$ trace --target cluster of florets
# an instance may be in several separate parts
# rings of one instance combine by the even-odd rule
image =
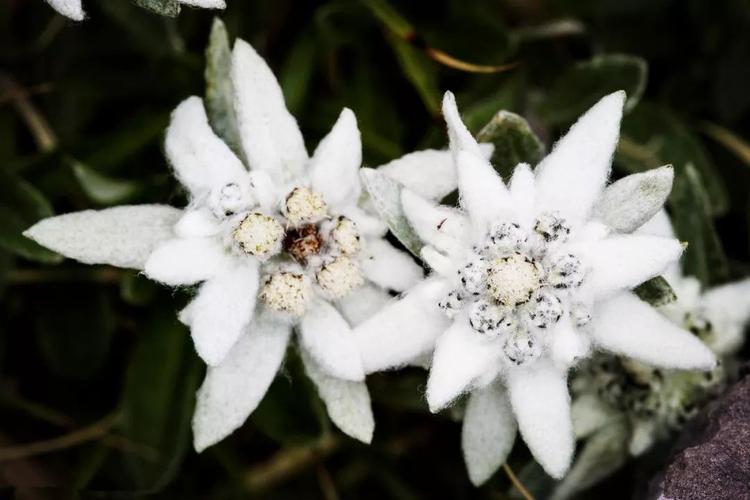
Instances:
[[[340,299],[364,283],[364,278],[356,258],[361,249],[361,239],[355,223],[344,216],[332,217],[322,195],[306,187],[296,187],[285,197],[278,213],[272,215],[253,210],[237,214],[232,213],[230,246],[232,251],[252,256],[266,263],[269,274],[263,277],[259,297],[266,306],[275,311],[296,316],[303,314],[316,284],[324,297],[331,299]],[[236,194],[234,189],[226,185],[227,195]]]
[[[450,318],[462,313],[467,315],[471,327],[478,333],[488,338],[501,338],[505,355],[513,364],[522,364],[537,358],[542,352],[545,343],[544,332],[551,329],[565,314],[569,314],[577,326],[585,325],[590,319],[588,307],[579,303],[566,306],[571,291],[581,285],[585,277],[585,271],[576,255],[560,251],[571,230],[565,220],[553,213],[545,213],[539,217],[528,234],[516,223],[503,221],[492,226],[482,245],[475,247],[458,273],[459,287],[451,292],[438,304]]]

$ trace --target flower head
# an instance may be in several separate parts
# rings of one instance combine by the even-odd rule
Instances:
[[[628,356],[660,367],[709,369],[715,364],[712,353],[688,332],[675,328],[628,290],[660,273],[682,253],[681,243],[673,238],[626,234],[609,225],[611,207],[600,208],[604,195],[624,102],[624,93],[618,92],[602,99],[577,122],[533,172],[525,163],[517,166],[508,185],[502,181],[460,119],[452,94],[446,94],[443,109],[456,169],[460,209],[439,206],[405,189],[401,198],[404,213],[425,245],[420,253],[434,274],[404,297],[357,328],[367,372],[404,364],[414,357],[434,349],[427,387],[427,401],[434,412],[447,406],[463,393],[471,393],[464,425],[464,452],[472,481],[482,483],[505,460],[516,424],[535,458],[553,477],[561,477],[570,465],[574,442],[566,377],[570,367],[589,356],[594,348]],[[630,199],[614,208],[629,222],[659,208],[670,190],[661,190],[658,199]],[[412,334],[409,342],[388,342],[389,329]],[[489,405],[504,408],[502,421],[482,409]],[[654,174],[671,184],[671,169],[665,169]],[[616,183],[606,190],[622,191],[622,184]],[[494,433],[485,440],[476,433]]]
[[[86,16],[82,4],[82,0],[46,0],[51,7],[60,14],[75,21],[82,21]],[[178,0],[178,3],[189,6],[213,9],[225,9],[225,0]],[[176,11],[179,12],[179,6]]]
[[[121,222],[137,209],[110,209],[85,217],[76,213],[44,221],[29,230],[27,235],[74,258],[94,256],[86,262],[127,263],[143,270],[147,277],[173,287],[200,285],[194,298],[178,317],[189,327],[197,351],[210,367],[199,393],[194,422],[195,446],[199,451],[217,442],[239,427],[260,402],[282,363],[293,329],[298,333],[301,356],[309,376],[313,379],[335,423],[351,436],[369,442],[374,425],[359,351],[350,329],[389,299],[389,290],[401,291],[422,277],[422,267],[384,240],[386,227],[359,205],[361,188],[358,172],[361,162],[361,139],[354,114],[346,108],[310,157],[296,122],[286,109],[280,86],[263,59],[245,41],[237,40],[232,54],[231,81],[243,160],[213,131],[200,97],[189,97],[175,108],[165,138],[165,149],[174,173],[189,195],[189,204],[182,212],[169,208],[147,211],[161,217],[140,227]],[[116,246],[119,240],[102,242],[83,225],[72,234],[58,229],[92,219],[111,219],[129,232],[118,237],[129,241],[147,237],[130,260],[120,254],[134,245]],[[142,234],[158,222],[158,235]]]

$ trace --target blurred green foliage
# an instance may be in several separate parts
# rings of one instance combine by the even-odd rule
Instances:
[[[443,90],[454,90],[468,126],[491,137],[498,147],[495,164],[504,175],[516,159],[537,162],[543,147],[527,134],[531,129],[548,147],[582,110],[606,93],[623,87],[630,94],[615,164],[616,175],[673,163],[677,177],[670,204],[679,238],[690,242],[683,265],[707,285],[747,275],[750,111],[750,8],[746,1],[648,0],[439,1],[430,3],[376,0],[230,0],[222,18],[229,38],[219,26],[213,30],[214,50],[205,54],[213,23],[213,13],[184,7],[178,17],[161,17],[151,10],[174,16],[175,1],[86,0],[89,18],[81,24],[61,19],[41,0],[12,0],[0,3],[0,439],[0,485],[16,486],[36,498],[130,497],[154,493],[160,498],[395,498],[519,498],[502,471],[480,490],[470,486],[461,458],[458,426],[449,415],[430,416],[422,399],[426,376],[419,370],[374,375],[369,381],[377,423],[373,446],[362,446],[332,431],[293,354],[258,411],[240,431],[199,456],[191,450],[190,417],[203,369],[174,313],[188,296],[160,288],[134,273],[65,261],[20,236],[25,227],[51,214],[124,203],[155,202],[181,204],[184,200],[163,158],[161,140],[171,109],[188,95],[205,95],[212,103],[212,125],[231,131],[234,118],[225,101],[228,82],[205,86],[204,79],[227,65],[227,40],[242,36],[262,53],[279,76],[291,111],[297,116],[310,148],[328,130],[343,105],[355,110],[362,133],[366,165],[375,166],[416,148],[445,146],[446,139],[438,108]],[[668,443],[590,492],[588,498],[639,498],[668,447]],[[547,486],[520,443],[509,463],[533,492]],[[511,63],[511,69],[493,73],[487,68]]]

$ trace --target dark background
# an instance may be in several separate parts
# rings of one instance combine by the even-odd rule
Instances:
[[[127,203],[160,202],[180,205],[184,200],[163,159],[161,141],[170,111],[187,96],[204,94],[204,52],[214,12],[184,8],[178,19],[161,17],[124,0],[83,0],[89,19],[78,24],[59,17],[41,0],[2,0],[0,7],[0,481],[0,494],[34,499],[124,497],[155,493],[157,498],[223,498],[503,499],[515,494],[502,470],[480,490],[470,486],[462,461],[458,424],[447,415],[430,416],[422,397],[426,374],[418,370],[372,376],[369,381],[377,424],[373,446],[363,446],[331,429],[293,354],[259,409],[239,432],[198,456],[191,448],[190,420],[194,395],[204,370],[175,314],[187,295],[160,288],[132,272],[65,261],[21,238],[20,232],[38,219],[56,213]],[[586,108],[607,92],[625,88],[636,103],[625,120],[616,162],[616,176],[672,162],[678,175],[670,204],[680,237],[690,242],[685,268],[709,286],[748,274],[748,195],[750,183],[750,3],[744,1],[629,0],[579,1],[391,1],[389,14],[380,2],[337,1],[227,0],[228,10],[219,13],[231,34],[251,42],[277,73],[311,151],[345,105],[356,111],[363,138],[365,163],[374,166],[412,150],[446,144],[438,106],[443,90],[453,89],[468,125],[476,132],[502,107],[524,115],[548,145]],[[638,498],[671,449],[668,441],[589,493],[587,498]],[[480,73],[451,68],[429,56],[433,48],[477,65],[518,64],[501,73]],[[530,458],[520,439],[508,463],[520,474]]]

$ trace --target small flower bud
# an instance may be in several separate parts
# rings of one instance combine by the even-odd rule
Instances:
[[[332,299],[341,299],[352,291],[360,286],[364,283],[364,278],[360,269],[356,262],[347,257],[342,255],[335,258],[325,264],[317,271],[316,276],[317,282],[326,294]]]
[[[283,244],[283,248],[298,262],[305,264],[310,257],[319,253],[322,246],[322,242],[316,225],[312,224],[308,224],[295,229],[290,229],[286,234]]]
[[[572,320],[575,325],[579,327],[584,326],[590,322],[592,317],[590,309],[584,304],[578,303],[572,305],[570,311],[570,315]]]
[[[562,305],[560,299],[550,292],[546,290],[541,290],[534,296],[529,308],[528,314],[531,321],[536,327],[544,329],[549,327],[557,322],[562,315],[563,311]]]
[[[228,217],[248,209],[252,206],[254,201],[250,191],[250,186],[243,184],[232,182],[224,185],[219,188],[212,191],[210,198],[210,205],[215,216],[219,218]]]
[[[278,312],[288,313],[297,316],[301,316],[305,311],[307,303],[311,295],[311,287],[308,279],[303,275],[290,272],[279,272],[266,277],[258,298],[270,308]]]
[[[584,278],[584,272],[579,259],[571,254],[565,254],[556,258],[552,263],[547,279],[550,285],[559,289],[568,289],[580,286]]]
[[[489,337],[493,338],[503,333],[509,332],[513,330],[516,324],[515,318],[511,310],[485,300],[480,300],[475,302],[470,306],[469,313],[469,321],[473,329]]]
[[[346,217],[340,216],[337,221],[335,226],[331,232],[331,237],[342,253],[349,255],[353,255],[360,251],[361,248],[360,235],[354,222]]]
[[[556,213],[546,212],[539,216],[534,227],[534,229],[547,243],[555,241],[565,242],[570,232],[570,228],[566,221]]]
[[[246,215],[233,232],[233,239],[245,253],[261,258],[267,258],[277,253],[281,250],[284,233],[283,227],[273,218],[267,215],[259,213],[251,213]]]
[[[319,221],[327,216],[327,205],[321,194],[306,187],[295,187],[286,198],[282,211],[290,224],[294,226],[304,223],[314,223]]]
[[[538,342],[529,332],[523,331],[517,331],[506,338],[503,347],[503,351],[506,357],[512,362],[517,365],[521,365],[537,359],[541,354],[541,347]]]
[[[528,238],[525,233],[517,223],[502,222],[493,225],[489,232],[489,244],[492,250],[500,254],[504,254],[518,251]]]
[[[455,317],[460,311],[464,303],[464,299],[463,298],[458,290],[453,290],[446,295],[443,299],[438,302],[438,306],[442,309],[449,318]]]
[[[487,267],[485,259],[479,255],[473,254],[467,264],[462,268],[458,272],[460,282],[464,290],[467,294],[476,296],[481,294],[486,288],[485,282]]]

